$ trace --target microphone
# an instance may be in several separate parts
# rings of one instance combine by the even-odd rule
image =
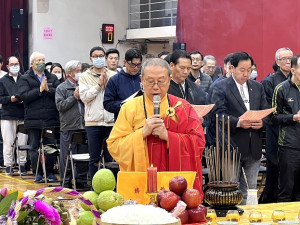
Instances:
[[[154,115],[160,114],[160,105],[161,99],[159,95],[154,95],[153,98],[154,111]],[[158,138],[158,135],[155,135],[156,138]]]
[[[154,95],[153,98],[154,111],[154,115],[159,114],[160,114],[160,105],[161,99],[159,95]]]

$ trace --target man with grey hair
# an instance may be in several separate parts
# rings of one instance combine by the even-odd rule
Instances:
[[[80,101],[78,82],[82,70],[80,62],[76,60],[72,60],[66,63],[65,68],[67,79],[57,87],[55,97],[56,106],[59,112],[60,118],[60,131],[61,129],[60,138],[60,173],[61,183],[63,179],[66,163],[66,159],[68,154],[68,150],[72,135],[76,130],[84,129],[84,106],[81,100]],[[68,170],[65,179],[65,187],[72,188],[71,174]],[[76,153],[76,146],[72,146],[73,148],[73,153]]]
[[[28,134],[28,139],[30,147],[30,153],[32,169],[35,175],[38,158],[38,150],[40,147],[40,143],[42,130],[46,128],[59,126],[59,117],[55,102],[55,92],[56,88],[60,83],[55,75],[48,72],[45,68],[45,55],[39,52],[33,52],[30,57],[31,68],[19,79],[18,87],[21,101],[23,101],[25,110],[24,121],[25,128],[27,128]],[[53,169],[55,160],[53,156],[47,156],[46,165],[46,169],[48,177],[44,178],[52,181],[56,180]],[[40,164],[39,169],[34,181],[42,181],[43,176],[42,167]]]
[[[278,160],[277,153],[278,149],[278,145],[279,125],[270,124],[266,126],[266,154],[267,162],[266,185],[261,199],[263,203],[270,203],[277,202],[277,196],[279,191],[278,186]],[[291,75],[291,60],[293,56],[293,52],[287,47],[283,47],[278,49],[275,54],[275,59],[278,66],[279,67],[275,73],[267,78],[263,84],[265,90],[267,103],[268,103],[268,108],[272,108],[272,99],[274,90],[277,85],[283,82],[288,79]]]
[[[213,82],[217,79],[219,78],[217,74],[215,73],[216,71],[217,62],[215,57],[211,55],[206,55],[203,60],[204,63],[203,70],[204,73],[210,76]]]
[[[146,172],[148,167],[152,164],[159,171],[195,171],[197,173],[194,185],[202,194],[202,166],[201,161],[205,140],[200,120],[192,106],[185,100],[166,93],[169,88],[171,79],[169,66],[165,60],[158,58],[152,58],[145,61],[142,67],[141,81],[144,88],[144,95],[140,96],[128,101],[122,106],[116,122],[107,141],[108,148],[112,156],[119,164],[121,171],[127,171]],[[159,113],[154,114],[154,100],[158,98],[159,109]]]

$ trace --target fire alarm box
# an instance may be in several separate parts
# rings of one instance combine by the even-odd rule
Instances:
[[[113,44],[114,42],[114,24],[102,24],[102,43]]]

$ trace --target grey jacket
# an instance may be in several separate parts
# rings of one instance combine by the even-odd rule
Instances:
[[[57,87],[55,97],[56,106],[60,116],[60,130],[62,131],[73,130],[84,129],[84,105],[81,100],[77,100],[74,96],[75,87],[73,86],[69,80],[66,80]]]

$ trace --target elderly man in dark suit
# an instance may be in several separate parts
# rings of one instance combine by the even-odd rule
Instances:
[[[237,52],[232,55],[231,63],[233,67],[233,76],[232,76],[217,83],[214,88],[212,94],[212,103],[216,104],[212,114],[226,115],[224,117],[230,116],[230,133],[232,142],[231,144],[236,147],[241,154],[241,168],[244,169],[248,183],[250,189],[255,189],[257,184],[257,179],[262,151],[262,143],[260,137],[261,128],[263,127],[263,120],[243,120],[239,118],[242,115],[248,110],[261,110],[267,108],[267,104],[264,90],[261,84],[253,80],[249,80],[252,69],[253,61],[252,57],[247,52]],[[246,204],[247,192],[247,186],[241,171],[240,174],[240,189],[242,190],[244,197],[242,204]]]

